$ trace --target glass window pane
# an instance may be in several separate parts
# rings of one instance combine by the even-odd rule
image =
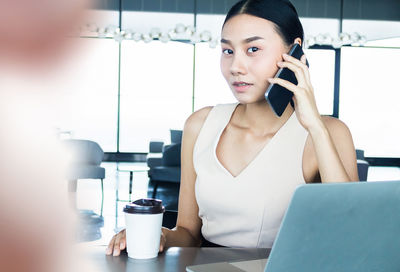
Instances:
[[[400,49],[379,48],[345,47],[342,50],[340,106],[340,117],[349,127],[352,133],[356,148],[365,150],[365,155],[371,157],[400,157],[400,121],[399,123],[400,110],[398,103],[400,100],[400,90],[398,82],[399,73],[398,64],[400,61]]]
[[[121,96],[120,151],[125,152],[148,152],[148,144],[151,139],[159,139],[168,143],[170,139],[169,129],[182,129],[185,121],[192,111],[193,75],[193,45],[177,42],[164,43],[157,41],[147,43],[141,42],[127,41],[122,43],[121,78]]]
[[[400,21],[364,20],[349,19],[345,19],[343,22],[343,32],[351,34],[354,33],[358,33],[361,35],[366,37],[368,41],[377,40],[394,37],[398,37],[400,34]]]
[[[162,32],[166,32],[167,33],[171,30],[175,29],[177,24],[182,24],[185,26],[193,26],[194,22],[194,13],[175,13],[163,12],[123,11],[122,14],[122,29],[126,31],[141,33],[145,34],[145,33],[149,34],[152,30],[157,29]]]
[[[393,37],[395,38],[382,39],[366,42],[364,46],[371,47],[395,47],[400,48],[400,37]]]
[[[302,24],[304,30],[305,38],[306,39],[309,37],[315,37],[322,34],[323,35],[327,35],[333,37],[337,37],[340,27],[340,20],[338,19],[326,18],[319,18],[301,17],[300,20]],[[337,4],[336,9],[340,9],[339,4],[339,2],[335,3]]]
[[[335,50],[328,50],[308,49],[304,50],[307,57],[310,65],[309,70],[310,72],[311,82],[313,86],[318,109],[320,114],[327,115],[333,115],[334,84],[335,56]]]
[[[86,139],[96,141],[101,146],[104,151],[111,152],[115,152],[117,139],[118,73],[118,44],[114,40],[94,38],[80,38],[82,46],[79,51],[79,55],[71,59],[71,67],[66,78],[70,79],[70,83],[60,86],[62,98],[59,102],[58,114],[55,123],[60,130],[71,132],[73,138]]]
[[[221,37],[221,32],[223,23],[225,19],[225,15],[211,14],[197,14],[196,19],[196,27],[198,32],[201,33],[204,31],[208,31],[211,35],[212,39],[219,41]]]
[[[220,45],[215,48],[210,48],[208,43],[196,44],[196,69],[195,92],[195,111],[206,106],[211,106],[223,103],[231,103],[237,101],[223,76],[220,69],[220,58],[221,54]]]
[[[221,72],[220,66],[221,48],[219,43],[215,48],[210,48],[209,43],[197,43],[196,48],[195,95],[194,105],[194,109],[197,110],[206,106],[213,106],[217,104],[237,102],[228,85]],[[222,25],[226,15],[208,14],[198,14],[196,18],[197,20],[197,30],[201,33],[206,30],[211,34],[211,38],[219,42],[220,39]]]

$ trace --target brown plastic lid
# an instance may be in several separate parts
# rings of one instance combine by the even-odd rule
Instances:
[[[126,205],[123,210],[124,212],[132,214],[155,214],[164,213],[165,209],[162,205],[162,200],[155,199],[149,198],[145,198],[143,199],[139,199]]]

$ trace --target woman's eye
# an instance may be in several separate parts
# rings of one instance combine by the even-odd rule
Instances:
[[[259,50],[259,48],[255,47],[250,47],[248,50],[249,53],[253,53]]]
[[[234,52],[230,49],[223,49],[222,52],[224,54],[228,54],[226,55],[231,54]]]

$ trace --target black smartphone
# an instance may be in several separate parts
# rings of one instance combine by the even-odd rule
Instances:
[[[285,110],[289,103],[292,99],[293,93],[285,88],[277,84],[270,84],[267,90],[266,89],[265,97],[268,102],[276,115],[280,117]],[[288,81],[296,85],[298,82],[295,75],[292,71],[285,67],[284,68],[280,68],[275,76]],[[290,48],[288,55],[292,56],[300,60],[300,59],[304,53],[300,45],[296,43]],[[309,66],[308,61],[306,62],[307,66]]]

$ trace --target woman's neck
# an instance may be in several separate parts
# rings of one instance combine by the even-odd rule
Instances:
[[[294,111],[292,107],[288,106],[284,112],[281,117],[276,116],[269,104],[266,100],[250,104],[240,104],[234,113],[234,115],[231,120],[232,124],[249,130],[253,133],[259,135],[264,135],[274,133],[288,120]]]

